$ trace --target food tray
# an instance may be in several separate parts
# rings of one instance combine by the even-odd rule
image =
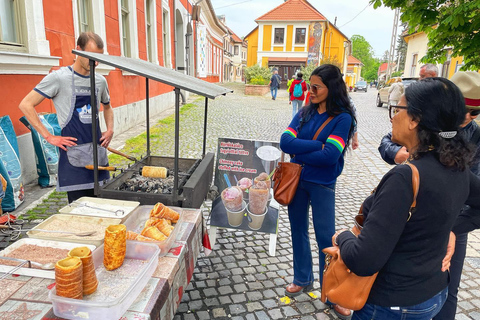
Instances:
[[[60,213],[69,214],[100,217],[107,218],[117,218],[125,220],[128,215],[141,204],[137,201],[127,201],[111,199],[91,197],[82,197],[59,210]],[[82,204],[86,204],[90,206],[96,207],[108,210],[113,210],[110,212],[98,209],[86,207],[81,207]],[[113,211],[118,209],[124,212],[116,215]]]
[[[159,248],[154,244],[135,242],[127,242],[126,257],[123,265],[118,269],[111,271],[107,271],[103,266],[104,249],[103,245],[93,252],[93,258],[98,281],[99,281],[97,291],[91,295],[85,296],[80,300],[62,297],[56,295],[56,287],[49,291],[49,297],[53,304],[54,315],[67,319],[83,320],[88,319],[117,320],[122,316],[136,299],[150,279],[158,264],[158,260]],[[144,260],[143,264],[138,265],[138,260]]]
[[[124,223],[128,231],[132,231],[140,234],[143,229],[146,222],[150,216],[150,212],[154,206],[152,205],[141,205],[130,215]],[[170,250],[171,246],[175,239],[179,230],[178,226],[183,222],[183,212],[182,208],[169,206],[169,208],[179,213],[180,217],[178,221],[174,226],[173,231],[167,239],[163,241],[149,241],[148,243],[156,244],[160,249],[160,256],[164,256]],[[137,243],[146,243],[141,241],[127,240]]]
[[[7,256],[11,252],[23,245],[35,245],[43,247],[62,249],[66,249],[70,250],[80,246],[78,243],[74,243],[54,241],[45,240],[29,238],[24,238],[15,242],[7,247],[2,251],[0,251],[0,256]],[[29,268],[25,266],[18,269],[13,273],[15,274],[36,277],[46,278],[51,279],[55,279],[55,270],[48,270]],[[11,271],[15,266],[0,265],[0,273],[6,273]],[[95,248],[94,245],[85,245],[93,252]]]
[[[104,229],[111,225],[116,225],[120,223],[122,219],[102,218],[85,216],[61,214],[55,214],[26,233],[31,238],[42,239],[46,240],[61,241],[94,245],[98,247],[104,242]],[[40,231],[36,231],[35,229],[48,229],[48,225],[59,222],[66,225],[71,226],[71,230],[57,230],[60,231],[67,231],[82,232],[96,229],[98,225],[104,227],[102,232],[98,231],[96,235],[85,237],[79,237],[71,235],[56,233],[44,233]],[[78,230],[74,227],[85,223],[93,226],[88,230]]]

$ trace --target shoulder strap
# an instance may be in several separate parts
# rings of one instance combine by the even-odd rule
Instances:
[[[320,127],[315,134],[312,140],[316,140],[318,136],[324,128],[333,118],[333,116],[330,116]]]
[[[407,163],[410,167],[412,171],[412,177],[413,197],[413,201],[409,211],[409,216],[407,220],[408,221],[410,220],[411,216],[414,211],[416,207],[416,201],[419,189],[420,180],[419,175],[419,173],[417,167],[411,163]]]

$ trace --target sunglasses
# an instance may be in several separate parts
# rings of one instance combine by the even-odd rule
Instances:
[[[391,119],[402,110],[404,110],[408,109],[407,106],[390,105],[388,106],[389,114],[389,118]]]
[[[480,110],[474,109],[476,110],[472,109],[468,109],[468,114],[469,112],[471,116],[478,116],[480,114]]]
[[[315,95],[319,90],[324,89],[327,87],[316,84],[311,84],[310,86],[311,90]]]

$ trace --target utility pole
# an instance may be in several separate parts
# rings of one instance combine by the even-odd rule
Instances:
[[[395,15],[394,17],[392,33],[389,54],[388,58],[387,67],[386,81],[387,81],[391,78],[392,68],[391,64],[392,65],[394,60],[394,56],[396,43],[397,34],[399,17],[400,13],[400,9],[398,7],[395,11]]]

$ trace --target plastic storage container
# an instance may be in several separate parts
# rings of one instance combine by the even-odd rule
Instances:
[[[105,233],[105,229],[110,225],[116,225],[120,223],[122,219],[102,218],[85,216],[61,214],[57,214],[48,218],[48,219],[36,226],[26,234],[31,238],[48,240],[69,242],[94,245],[98,247],[103,244]],[[91,236],[81,237],[58,233],[45,233],[35,229],[41,229],[54,230],[48,227],[52,225],[52,224],[61,225],[63,226],[55,230],[62,231],[82,232],[85,231],[97,231],[97,233]],[[91,225],[91,228],[82,230],[76,229],[81,224]]]
[[[104,249],[103,245],[96,249],[93,253],[93,258],[99,284],[96,292],[91,295],[85,296],[80,300],[57,296],[54,287],[49,293],[49,297],[52,301],[54,314],[59,317],[67,319],[83,320],[87,319],[96,320],[100,319],[105,320],[118,320],[125,313],[141,292],[148,282],[153,274],[158,264],[159,247],[153,244],[136,242],[127,242],[127,247],[125,260],[123,265],[118,269],[111,271],[107,271],[103,266]],[[142,260],[141,265],[137,264],[138,260]]]
[[[6,256],[16,249],[24,245],[35,245],[41,247],[63,249],[69,250],[83,245],[76,243],[63,242],[37,239],[28,238],[24,238],[15,242],[7,247],[2,251],[0,251],[0,256]],[[55,279],[55,270],[47,270],[32,268],[28,268],[28,266],[25,266],[18,269],[13,272],[14,274],[37,277],[52,279]],[[4,273],[11,272],[15,268],[14,266],[0,265],[0,273],[6,272]],[[92,252],[96,249],[94,245],[86,245]]]
[[[125,220],[129,214],[139,206],[141,202],[135,201],[128,201],[111,199],[88,197],[82,197],[59,210],[60,213],[88,216],[92,216],[106,218],[113,218]]]
[[[128,231],[132,231],[140,234],[144,227],[146,222],[150,216],[150,212],[154,206],[152,205],[141,205],[128,217],[123,224],[125,225]],[[183,209],[179,207],[174,207],[170,206],[168,207],[180,214],[180,218],[174,226],[173,231],[167,239],[163,241],[149,241],[148,243],[156,244],[160,249],[160,256],[167,254],[170,249],[172,244],[175,240],[179,229],[177,226],[180,226],[183,222]],[[128,240],[127,242],[144,243],[144,242],[132,240]]]

